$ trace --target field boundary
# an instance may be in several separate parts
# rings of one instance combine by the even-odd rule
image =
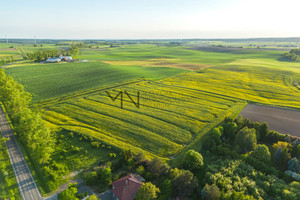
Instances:
[[[225,118],[226,117],[236,117],[244,108],[247,104],[247,102],[244,102],[233,106],[225,112],[218,118],[214,120],[215,121],[210,123],[205,127],[184,147],[176,154],[175,153],[174,158],[171,162],[172,164],[177,165],[183,157],[184,153],[191,149],[198,151],[200,150],[202,145],[201,140],[202,137],[206,134],[213,128],[215,127],[222,122]],[[199,145],[196,149],[195,145],[197,144]]]

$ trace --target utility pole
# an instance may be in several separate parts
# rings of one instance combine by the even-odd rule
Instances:
[[[6,40],[6,41],[8,45],[8,39],[6,34],[5,36]]]

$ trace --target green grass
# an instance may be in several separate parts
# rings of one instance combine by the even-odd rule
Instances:
[[[6,149],[0,149],[0,163],[2,166],[3,162],[6,166],[5,171],[9,174],[6,176],[4,176],[3,171],[0,171],[0,199],[7,199],[9,198],[13,200],[21,200],[21,196],[16,178],[11,164],[10,161],[8,153]]]

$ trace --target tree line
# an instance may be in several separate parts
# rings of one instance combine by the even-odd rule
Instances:
[[[12,56],[8,57],[4,58],[6,59],[3,58],[1,59],[0,66],[3,65],[5,65],[9,63],[15,62],[17,60]]]
[[[15,131],[17,135],[21,141],[28,149],[33,157],[38,163],[43,165],[49,161],[51,156],[54,151],[55,139],[54,135],[51,131],[46,125],[38,112],[30,108],[31,94],[25,91],[23,85],[18,83],[10,76],[6,75],[2,68],[0,71],[0,99],[3,103],[11,119],[14,126]]]
[[[22,56],[24,60],[33,60],[36,62],[41,62],[45,61],[50,57],[59,57],[60,55],[67,56],[71,56],[75,59],[78,55],[79,51],[79,47],[82,47],[76,43],[77,44],[72,44],[67,51],[63,50],[51,49],[43,50],[45,49],[38,50],[33,52],[23,53]]]
[[[287,53],[283,54],[283,57],[288,60],[291,61],[293,61],[300,62],[300,49],[293,49],[291,50]]]

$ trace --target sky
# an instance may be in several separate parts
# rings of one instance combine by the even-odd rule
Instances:
[[[270,37],[300,37],[299,14],[300,4],[299,0],[190,0],[71,0],[0,0],[0,38],[33,38],[34,36],[38,39],[175,39],[198,38],[208,39],[219,38],[247,38]]]

